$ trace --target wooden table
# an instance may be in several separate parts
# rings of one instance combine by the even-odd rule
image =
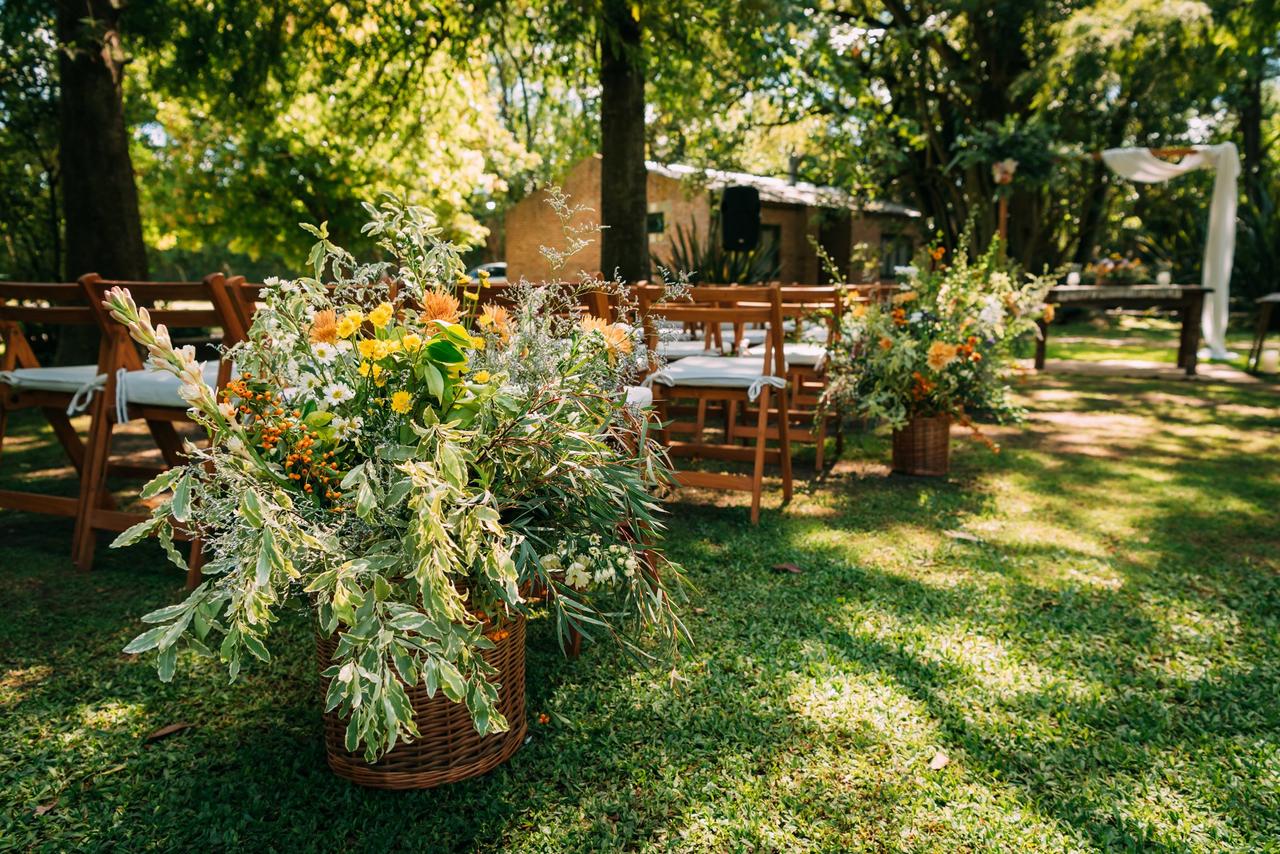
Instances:
[[[1197,354],[1201,333],[1201,318],[1205,296],[1211,289],[1195,285],[1177,285],[1140,284],[1136,285],[1101,285],[1057,286],[1049,291],[1046,301],[1061,307],[1114,308],[1142,309],[1159,308],[1179,311],[1181,319],[1181,331],[1177,363],[1190,376],[1196,374]],[[1046,323],[1040,322],[1041,335],[1036,347],[1035,367],[1043,370],[1048,332]]]

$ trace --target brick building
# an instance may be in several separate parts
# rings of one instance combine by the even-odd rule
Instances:
[[[863,242],[879,255],[881,277],[891,277],[893,265],[907,264],[920,238],[920,212],[893,202],[859,202],[843,190],[777,178],[649,162],[647,187],[651,254],[669,259],[677,224],[688,230],[692,223],[700,240],[706,243],[713,207],[719,204],[718,191],[728,186],[745,185],[757,188],[761,201],[762,244],[777,253],[780,281],[810,284],[827,281],[809,238],[816,237],[842,271],[848,271],[851,249]],[[547,203],[545,191],[535,192],[509,209],[502,228],[509,279],[544,280],[554,272],[539,247],[565,247],[560,221]],[[598,155],[583,159],[570,170],[559,186],[574,204],[590,208],[575,215],[571,225],[579,227],[598,223],[601,192],[601,161]],[[561,277],[600,269],[599,234],[592,244],[570,259]]]

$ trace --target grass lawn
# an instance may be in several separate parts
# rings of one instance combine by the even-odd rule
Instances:
[[[119,650],[139,629],[138,615],[175,599],[183,578],[149,545],[121,553],[102,550],[97,571],[79,576],[68,567],[70,522],[0,513],[0,691],[0,848],[55,850],[431,851],[774,850],[859,851],[1280,850],[1280,399],[1274,387],[1042,375],[1020,387],[1035,414],[1023,431],[1001,430],[1002,454],[959,438],[952,477],[943,481],[886,477],[887,437],[855,437],[833,473],[780,512],[775,490],[759,527],[749,527],[745,501],[692,493],[673,506],[670,552],[683,557],[695,590],[689,622],[696,642],[673,688],[664,672],[642,672],[611,649],[589,647],[577,662],[560,659],[546,619],[531,623],[529,669],[530,740],[508,765],[479,780],[418,794],[364,791],[332,777],[324,765],[311,634],[300,614],[281,622],[269,666],[252,666],[235,687],[213,663],[187,658],[171,686]],[[19,432],[0,482],[10,483],[42,458],[28,443],[36,422],[15,418]],[[178,721],[192,728],[150,744],[146,734]],[[801,574],[775,574],[769,567],[786,560],[804,568]]]
[[[1048,339],[1047,358],[1090,361],[1111,360],[1137,360],[1175,364],[1180,322],[1167,314],[1112,313],[1076,311],[1072,320],[1052,324]],[[1252,318],[1241,320],[1229,328],[1226,337],[1227,348],[1238,356],[1229,364],[1244,371],[1254,332]],[[1276,343],[1274,336],[1268,343],[1273,347]],[[1028,345],[1026,355],[1032,354]]]

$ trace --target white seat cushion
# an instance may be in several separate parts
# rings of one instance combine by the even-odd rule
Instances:
[[[827,352],[824,345],[815,343],[797,342],[799,343],[784,343],[784,352],[788,365],[811,367],[817,368],[825,363]]]
[[[644,379],[644,386],[650,386],[655,382],[670,386],[682,386],[710,388],[746,389],[751,400],[756,398],[765,385],[783,389],[786,385],[785,378],[762,373],[763,361],[760,356],[730,357],[708,356],[694,356],[672,363]]]
[[[168,407],[186,409],[189,405],[178,395],[179,381],[175,376],[167,372],[145,369],[120,373],[117,378],[117,401],[126,404]],[[218,360],[212,360],[203,364],[203,377],[206,384],[212,387],[216,384],[219,365]]]
[[[800,340],[804,342],[822,344],[827,344],[829,337],[829,327],[825,324],[811,323],[813,324],[807,324],[801,333]]]
[[[761,344],[765,341],[768,336],[768,330],[759,328],[744,328],[739,341],[745,340],[747,344],[753,346]],[[732,339],[734,330],[734,324],[726,322],[721,324],[722,337],[727,344]]]
[[[73,394],[90,384],[101,384],[105,382],[105,374],[99,374],[96,365],[79,365],[75,366],[26,368],[0,372],[0,383],[7,384],[18,390],[38,390]]]
[[[697,340],[689,341],[658,341],[658,352],[667,361],[674,361],[693,356],[717,356],[717,350],[707,350],[705,342]]]
[[[653,393],[650,387],[639,386],[626,387],[626,394],[625,405],[637,408],[646,408],[651,406],[653,401]]]

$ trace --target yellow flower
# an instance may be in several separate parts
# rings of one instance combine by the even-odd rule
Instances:
[[[927,364],[935,371],[941,371],[955,360],[958,349],[956,345],[936,340],[931,346],[927,356]]]
[[[381,342],[375,339],[362,339],[357,344],[357,350],[362,358],[368,360],[375,360],[382,357],[379,355]]]
[[[414,333],[407,333],[398,341],[405,351],[410,353],[415,352],[422,346],[422,337]]]
[[[363,320],[363,316],[361,312],[355,310],[346,312],[337,324],[336,331],[337,336],[341,338],[349,338],[358,331]]]
[[[868,304],[865,302],[859,302],[854,304],[851,311],[854,318],[859,319],[863,318],[867,314],[868,308]]]
[[[489,372],[483,370],[476,373],[473,377],[474,382],[482,384],[488,383],[490,378]]]
[[[486,342],[484,338],[479,336],[472,336],[471,340],[473,348],[479,350],[485,350]]]
[[[402,414],[408,413],[412,407],[412,397],[410,393],[406,391],[397,391],[392,395],[391,402],[391,408],[394,412]]]
[[[1055,307],[1051,304],[1047,304],[1044,306],[1043,317],[1043,322],[1047,324],[1053,322],[1055,315]]]
[[[504,344],[509,340],[511,332],[511,320],[510,315],[506,308],[495,304],[487,304],[476,320],[481,329],[489,330],[497,334]]]
[[[917,293],[913,291],[907,291],[896,295],[892,298],[892,302],[896,305],[905,304],[914,300],[918,297]]]
[[[385,327],[394,317],[394,308],[389,302],[383,302],[370,312],[369,319],[376,329],[380,329]]]
[[[400,349],[401,345],[400,339],[388,339],[379,343],[383,344],[382,351],[385,356],[396,352]]]
[[[384,367],[369,361],[363,361],[359,367],[360,376],[371,377],[377,385],[381,386],[386,383]]]

